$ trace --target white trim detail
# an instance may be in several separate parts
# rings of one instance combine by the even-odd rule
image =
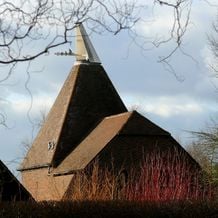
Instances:
[[[95,51],[94,47],[91,42],[87,33],[82,23],[79,23],[76,28],[76,52],[74,53],[78,54],[76,56],[76,60],[79,61],[86,61],[94,63],[101,63],[101,62],[98,56],[96,51]]]

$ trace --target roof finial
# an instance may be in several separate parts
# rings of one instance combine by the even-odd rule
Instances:
[[[82,23],[77,23],[76,26],[76,50],[75,54],[70,48],[68,52],[67,51],[63,52],[58,52],[54,54],[58,55],[71,56],[75,56],[77,61],[82,62],[101,63],[101,62],[91,42],[87,33],[86,32],[84,27]]]

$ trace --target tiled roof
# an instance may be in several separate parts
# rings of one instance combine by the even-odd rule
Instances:
[[[20,170],[43,167],[50,165],[58,165],[95,126],[100,120],[107,116],[128,111],[127,110],[103,68],[100,64],[81,64],[74,67],[66,80],[50,112],[49,113],[45,122],[38,134],[26,156],[20,168]]]
[[[158,136],[163,135],[170,135],[170,133],[169,133],[143,116],[137,112],[135,111],[133,111],[132,115],[129,119],[125,126],[120,133],[120,134],[125,135],[154,135]]]
[[[128,112],[104,118],[88,136],[75,148],[53,172],[55,174],[60,174],[69,173],[75,171],[81,170],[85,168],[103,149],[116,135],[143,135],[145,136],[154,135],[158,136],[163,135],[170,136],[170,134],[148,120],[135,111],[131,112]]]
[[[7,201],[11,201],[18,200],[16,201],[24,200],[28,200],[32,199],[31,195],[30,194],[16,178],[4,164],[0,159],[0,183],[1,197],[0,201],[3,200]]]
[[[53,173],[66,173],[72,170],[73,171],[84,169],[96,156],[119,132],[123,126],[127,121],[131,115],[131,112],[127,112],[121,114],[104,118],[90,134],[75,148],[59,166],[55,169]]]

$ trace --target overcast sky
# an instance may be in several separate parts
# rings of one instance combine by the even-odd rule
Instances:
[[[215,20],[217,9],[210,6],[203,1],[197,1],[193,3],[191,18],[192,23],[189,27],[183,42],[183,48],[190,56],[194,57],[195,61],[188,57],[180,53],[176,53],[171,61],[177,75],[182,82],[166,70],[163,65],[157,62],[159,56],[166,54],[172,48],[171,44],[158,49],[150,50],[142,53],[139,47],[132,43],[130,38],[126,32],[113,36],[106,34],[101,36],[92,34],[91,39],[93,43],[105,69],[124,102],[129,109],[136,109],[149,119],[168,131],[185,146],[190,140],[190,135],[185,132],[190,131],[203,129],[206,123],[212,117],[217,116],[217,94],[214,87],[218,82],[212,77],[206,63],[211,60],[211,55],[207,45],[207,34],[211,32],[211,23]],[[0,109],[7,117],[7,121],[8,129],[0,125],[0,136],[1,140],[0,153],[0,159],[4,161],[12,171],[16,174],[15,169],[19,164],[23,157],[24,148],[22,146],[22,141],[32,140],[36,133],[36,127],[33,132],[32,125],[27,115],[30,108],[31,97],[25,87],[25,83],[28,79],[27,66],[24,64],[18,66],[13,74],[4,84],[0,85]],[[30,72],[30,79],[28,86],[33,96],[33,104],[29,114],[32,122],[36,122],[39,119],[41,111],[48,112],[75,61],[73,57],[57,57],[51,52],[49,55],[41,57],[31,65]],[[163,33],[168,31],[171,18],[169,14],[159,8],[154,15],[155,19],[146,24],[141,22],[135,27],[137,31],[147,37],[159,33]],[[58,49],[60,52],[70,48],[66,46]]]

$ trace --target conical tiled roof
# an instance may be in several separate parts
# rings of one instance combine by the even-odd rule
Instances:
[[[103,68],[100,64],[90,64],[81,64],[74,66],[71,72],[65,82],[44,124],[40,130],[34,142],[22,164],[21,170],[48,166],[52,164],[55,165],[59,164],[94,127],[102,118],[127,111],[123,103]]]
[[[125,125],[125,129],[124,127],[119,134],[122,135],[148,135],[153,136],[170,135],[170,133],[166,131],[143,116],[136,111],[133,111],[131,116],[128,121]]]

